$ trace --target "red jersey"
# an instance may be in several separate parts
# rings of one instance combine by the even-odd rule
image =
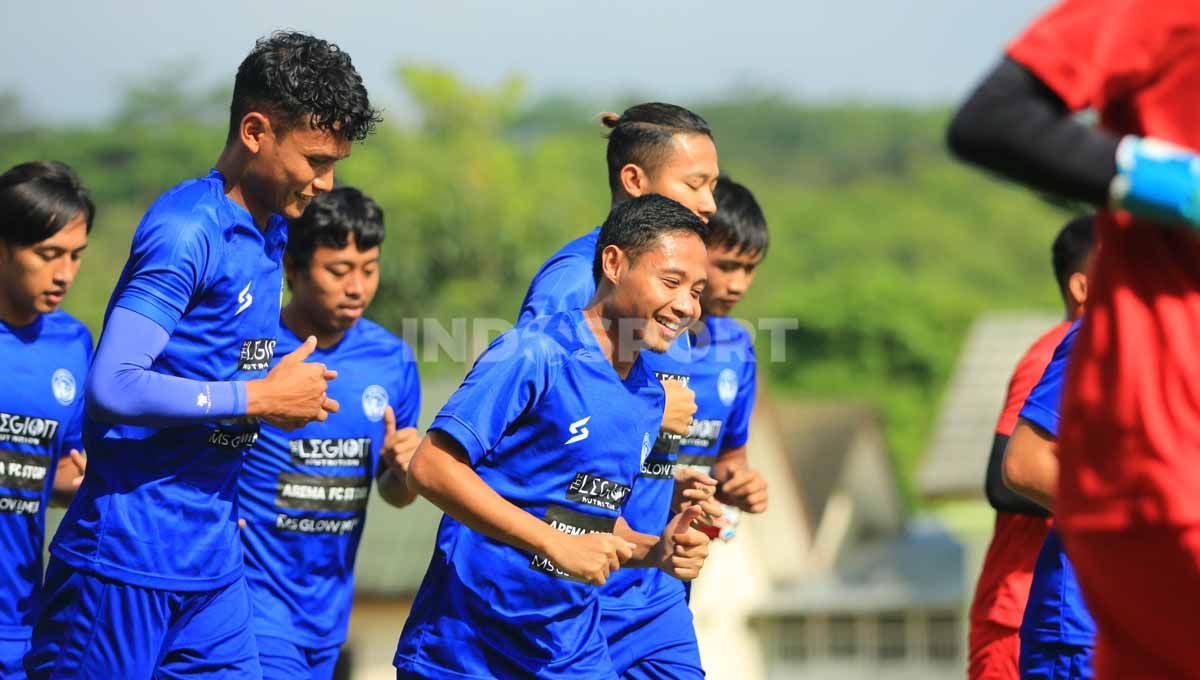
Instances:
[[[1100,212],[1097,221],[1099,246],[1089,284],[1088,312],[1075,346],[1063,400],[1060,451],[1061,468],[1056,520],[1069,529],[1116,529],[1135,524],[1200,524],[1200,236],[1190,229],[1162,227],[1121,213]],[[1100,125],[1116,134],[1139,134],[1200,151],[1200,0],[1066,0],[1041,17],[1008,47],[1008,55],[1031,70],[1073,109],[1092,107],[1100,113]]]
[[[1021,624],[1037,557],[1051,524],[1050,518],[999,512],[996,518],[994,534],[983,563],[970,613],[972,623],[990,621],[1017,630]],[[1015,427],[1018,415],[1029,393],[1040,379],[1051,359],[1055,349],[1071,326],[1070,321],[1064,321],[1045,333],[1032,344],[1020,360],[1009,382],[1005,404],[996,426],[996,434],[1010,436]]]

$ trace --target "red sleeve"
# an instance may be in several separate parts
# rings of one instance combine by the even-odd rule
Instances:
[[[1018,416],[1029,394],[1039,381],[1053,355],[1054,350],[1071,326],[1071,322],[1064,322],[1057,325],[1034,342],[1019,361],[1010,380],[1004,406],[997,423],[995,433],[1010,437],[1016,425]]]
[[[1008,46],[1007,55],[1028,68],[1074,111],[1090,107],[1102,109],[1153,79],[1169,61],[1170,34],[1180,15],[1196,9],[1194,0],[1064,0],[1036,20]]]

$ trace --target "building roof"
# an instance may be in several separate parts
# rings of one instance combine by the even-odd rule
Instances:
[[[982,496],[988,456],[991,449],[996,421],[1002,409],[1010,377],[1020,358],[1034,341],[1062,319],[1061,315],[1043,312],[984,313],[975,321],[962,348],[954,374],[946,390],[935,425],[931,443],[918,474],[918,486],[924,496],[936,498],[970,498]]]

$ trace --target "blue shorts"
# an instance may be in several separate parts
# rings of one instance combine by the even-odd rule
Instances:
[[[1092,660],[1094,647],[1054,643],[1048,643],[1022,639],[1020,646],[1019,669],[1021,680],[1087,680],[1093,678]]]
[[[29,649],[30,645],[28,638],[17,640],[0,640],[0,680],[24,680],[26,676],[23,666],[23,658]]]
[[[74,568],[51,556],[46,576],[43,607],[34,629],[31,649],[24,662],[30,679],[69,678],[108,680],[115,678],[223,678],[260,680],[263,676],[251,627],[251,604],[244,578],[216,590],[196,592],[175,592],[129,585]]]
[[[278,637],[259,635],[256,638],[264,680],[331,680],[340,654],[340,645],[322,648],[308,648]]]
[[[692,615],[685,598],[671,598],[664,603],[638,608],[603,608],[602,629],[608,641],[610,657],[619,676],[624,680],[695,680],[704,678]]]

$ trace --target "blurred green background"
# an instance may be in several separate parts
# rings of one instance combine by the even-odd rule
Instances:
[[[760,334],[760,372],[768,389],[791,396],[859,400],[879,407],[898,469],[906,488],[924,446],[941,395],[970,321],[983,310],[1053,308],[1058,304],[1048,247],[1068,212],[953,162],[942,143],[949,109],[806,103],[758,90],[735,90],[706,101],[679,101],[707,118],[715,130],[722,170],[754,190],[769,219],[773,242],[757,283],[735,315],[755,323],[760,317],[795,319],[783,357],[766,352],[766,334]],[[520,78],[479,88],[442,69],[407,65],[394,73],[414,109],[401,120],[389,119],[338,168],[338,181],[361,187],[384,207],[388,229],[382,287],[369,315],[400,333],[403,319],[435,318],[449,328],[453,318],[514,318],[529,279],[540,263],[560,245],[602,221],[608,208],[603,132],[596,115],[644,100],[636,95],[600,102],[561,96],[531,96]],[[182,72],[168,71],[128,88],[119,111],[109,120],[83,128],[49,128],[22,117],[18,97],[0,94],[0,166],[43,157],[66,161],[78,170],[98,201],[98,216],[89,253],[65,308],[98,332],[104,309],[141,213],[159,193],[182,179],[205,174],[224,142],[228,92],[190,89]],[[442,361],[423,365],[425,375],[465,371],[460,363]]]

